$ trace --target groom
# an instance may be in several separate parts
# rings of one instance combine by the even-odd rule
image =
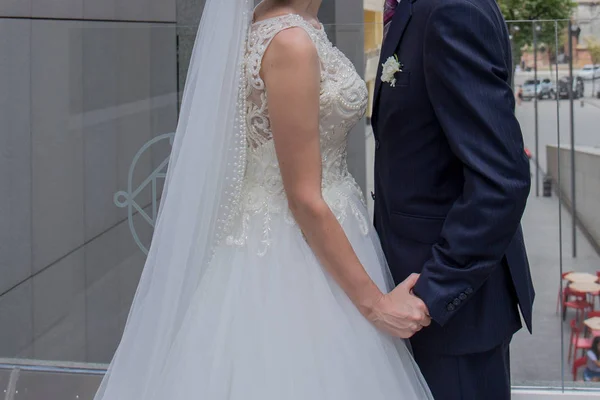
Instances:
[[[531,332],[534,293],[520,223],[530,188],[529,163],[524,151],[521,131],[514,114],[514,98],[511,88],[511,48],[507,28],[495,0],[386,0],[386,35],[382,49],[381,64],[376,85],[372,120],[376,141],[375,182],[375,224],[395,282],[400,283],[412,273],[421,273],[412,292],[426,303],[433,324],[410,338],[415,358],[436,400],[485,399],[510,399],[509,344],[514,333],[521,328],[520,309],[525,323]]]

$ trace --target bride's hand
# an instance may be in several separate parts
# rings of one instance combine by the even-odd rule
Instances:
[[[421,299],[412,294],[412,289],[419,278],[419,274],[413,274],[388,294],[382,295],[375,303],[372,307],[367,317],[376,327],[393,336],[405,339],[412,337],[415,333],[430,325],[431,319],[428,313],[427,307]]]

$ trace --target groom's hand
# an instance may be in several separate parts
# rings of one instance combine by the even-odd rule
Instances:
[[[382,296],[374,306],[368,318],[376,327],[393,336],[408,339],[423,328],[429,326],[431,321],[427,308],[424,302],[412,293],[412,289],[419,278],[419,274],[413,274],[399,285],[390,293]]]

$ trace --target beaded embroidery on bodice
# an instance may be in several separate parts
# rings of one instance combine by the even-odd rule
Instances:
[[[247,161],[241,201],[241,220],[235,233],[228,238],[228,243],[242,245],[246,243],[246,226],[253,215],[259,214],[264,217],[264,253],[270,244],[270,221],[273,215],[283,213],[288,222],[294,223],[288,208],[270,126],[265,85],[260,76],[263,55],[276,34],[287,28],[299,27],[305,30],[315,44],[321,63],[320,126],[322,166],[322,182],[323,196],[341,222],[349,210],[359,219],[362,231],[368,233],[368,224],[361,212],[349,199],[348,192],[352,192],[362,199],[362,193],[347,169],[347,135],[352,128],[364,115],[368,101],[368,92],[365,83],[345,55],[330,42],[323,28],[319,29],[298,15],[291,14],[255,22],[250,28],[245,59],[246,73],[246,91]]]

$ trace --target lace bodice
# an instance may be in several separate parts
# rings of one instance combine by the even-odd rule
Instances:
[[[323,27],[317,28],[298,15],[290,14],[253,23],[249,33],[245,59],[247,84],[246,90],[247,162],[241,202],[242,214],[238,231],[228,238],[228,243],[242,245],[245,241],[244,225],[254,214],[261,214],[265,219],[265,252],[269,245],[268,228],[270,218],[275,214],[283,213],[292,224],[293,220],[289,214],[284,189],[274,145],[269,116],[265,86],[260,74],[264,53],[276,34],[287,28],[299,27],[305,30],[315,44],[321,63],[320,126],[322,165],[322,185],[324,197],[340,221],[345,217],[350,206],[345,198],[348,186],[356,193],[361,192],[347,169],[347,134],[364,115],[369,100],[366,85],[346,56],[329,41]],[[368,229],[366,221],[361,221],[364,229]],[[361,214],[355,209],[355,214]]]

